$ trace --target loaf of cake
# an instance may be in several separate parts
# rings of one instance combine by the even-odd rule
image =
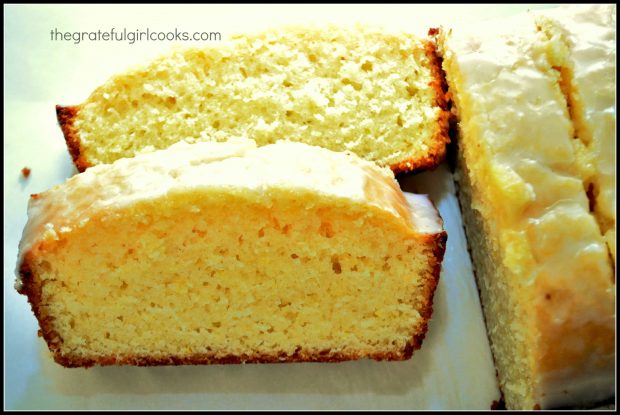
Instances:
[[[359,26],[352,28],[293,28],[233,38],[230,42],[208,47],[179,50],[111,78],[79,106],[57,107],[58,119],[74,162],[78,170],[156,149],[163,149],[176,142],[226,141],[231,137],[250,137],[260,146],[282,139],[316,145],[336,151],[350,151],[361,157],[400,172],[433,168],[444,158],[448,135],[448,113],[442,85],[443,81],[433,42],[407,34],[388,34],[378,30]]]
[[[284,142],[258,147],[251,140],[233,139],[225,143],[178,143],[166,149],[96,166],[43,193],[31,196],[27,222],[20,245],[16,290],[26,295],[40,324],[41,332],[57,362],[68,367],[123,364],[136,365],[311,361],[336,361],[366,358],[381,360],[405,360],[421,345],[432,310],[433,294],[438,280],[446,238],[439,215],[426,196],[414,196],[408,204],[391,171],[347,153],[339,153],[302,143]]]
[[[561,71],[549,59],[550,41],[546,34],[537,28],[534,16],[526,14],[477,25],[441,30],[438,41],[451,96],[458,119],[458,151],[456,176],[463,217],[500,385],[508,409],[552,408],[573,405],[585,405],[613,396],[615,372],[615,284],[612,262],[600,228],[591,211],[581,166],[583,160],[575,143],[575,126],[563,91]],[[606,67],[608,61],[595,63]]]
[[[615,159],[616,123],[616,6],[612,4],[604,5],[561,7],[539,12],[537,19],[539,30],[543,31],[549,40],[549,54],[552,65],[561,69],[561,82],[567,98],[579,145],[578,154],[586,188],[590,194],[594,214],[604,235],[615,265],[616,213],[616,163]]]

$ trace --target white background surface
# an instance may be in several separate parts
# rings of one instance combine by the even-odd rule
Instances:
[[[441,212],[449,238],[440,282],[435,295],[434,312],[423,347],[407,362],[358,361],[335,364],[300,364],[164,367],[109,367],[85,369],[65,369],[51,361],[43,341],[36,336],[38,325],[25,298],[13,289],[18,242],[25,222],[28,196],[46,189],[75,174],[55,117],[55,104],[78,104],[112,74],[172,48],[172,42],[83,42],[79,44],[50,40],[50,31],[91,31],[115,29],[170,31],[220,31],[224,40],[232,34],[255,31],[288,24],[365,23],[380,25],[390,30],[407,30],[423,34],[431,27],[456,25],[546,6],[451,5],[447,6],[395,5],[320,6],[244,5],[191,6],[185,5],[150,6],[5,6],[4,104],[4,322],[5,404],[7,409],[171,408],[230,409],[321,409],[447,409],[488,409],[499,393],[463,232],[451,175],[445,164],[433,172],[400,179],[404,189],[429,194]],[[29,179],[22,179],[20,171],[25,165],[33,169]],[[180,46],[198,45],[195,41]]]

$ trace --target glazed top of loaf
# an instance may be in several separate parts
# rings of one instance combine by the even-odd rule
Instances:
[[[503,265],[515,279],[503,282],[521,290],[519,297],[536,316],[529,332],[538,378],[534,387],[537,400],[543,407],[568,404],[603,384],[605,388],[613,384],[613,371],[609,371],[614,360],[613,339],[615,318],[613,273],[604,241],[589,208],[572,141],[573,129],[565,100],[559,85],[560,75],[547,61],[548,45],[537,31],[533,16],[525,14],[490,22],[482,26],[457,28],[443,32],[442,45],[444,61],[461,117],[462,147],[466,157],[471,181],[479,196],[474,207],[486,218],[492,218],[503,254]]]
[[[597,185],[595,210],[596,214],[602,216],[602,230],[615,229],[616,213],[615,181],[616,168],[615,157],[616,121],[616,5],[599,5],[563,7],[540,11],[538,15],[537,23],[544,27],[549,20],[556,37],[567,44],[568,50],[561,60],[567,61],[572,79],[571,104],[576,115],[576,122],[579,138],[587,145],[587,154],[582,163],[586,172]],[[562,54],[561,48],[557,48],[556,53]]]
[[[109,215],[112,221],[118,209],[142,201],[164,196],[169,192],[195,191],[205,187],[218,188],[225,192],[251,196],[259,203],[266,204],[273,203],[269,190],[275,188],[301,195],[310,192],[334,198],[345,203],[358,203],[387,212],[413,233],[434,233],[442,231],[442,222],[436,210],[426,196],[416,195],[411,200],[411,212],[392,172],[349,153],[339,153],[306,144],[281,141],[275,144],[257,148],[254,141],[245,139],[233,139],[225,143],[208,142],[192,144],[180,142],[167,149],[119,160],[111,164],[96,166],[43,193],[32,195],[28,209],[29,218],[20,243],[20,259],[40,241],[57,239],[88,222],[91,217],[98,215]]]

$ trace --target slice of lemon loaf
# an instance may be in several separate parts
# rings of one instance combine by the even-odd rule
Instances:
[[[616,126],[616,5],[584,5],[554,8],[539,14],[537,24],[550,40],[550,59],[553,65],[561,69],[563,88],[568,100],[570,112],[575,125],[575,132],[583,146],[579,154],[581,160],[579,164],[583,172],[595,215],[607,242],[615,263],[616,191],[616,163],[615,158]]]
[[[355,156],[298,143],[282,142],[257,148],[252,140],[233,140],[227,143],[178,143],[167,149],[94,167],[43,193],[31,196],[29,218],[20,245],[18,291],[27,296],[55,360],[66,367],[123,364],[139,365],[303,361],[337,361],[363,358],[404,360],[421,345],[432,310],[432,299],[439,275],[446,239],[438,213],[426,196],[415,196],[409,206],[391,172]]]
[[[573,141],[573,128],[565,99],[560,87],[560,72],[551,66],[547,55],[548,41],[543,33],[537,30],[533,15],[522,16],[442,31],[439,39],[444,68],[459,121],[457,176],[462,211],[500,384],[507,407],[511,409],[545,408],[587,403],[613,396],[615,364],[615,282],[609,254],[597,223],[590,210]]]
[[[179,50],[116,76],[94,91],[84,103],[71,107],[57,107],[58,118],[75,164],[80,172],[91,166],[134,155],[145,150],[162,149],[176,142],[225,141],[232,136],[252,138],[261,146],[283,139],[315,145],[338,151],[349,150],[364,158],[392,168],[396,172],[433,168],[444,158],[448,135],[448,117],[442,85],[443,81],[433,42],[407,34],[388,34],[362,26],[353,28],[294,28],[249,36],[237,36],[228,43],[210,47]]]

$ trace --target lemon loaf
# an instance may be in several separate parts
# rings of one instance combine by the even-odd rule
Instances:
[[[316,145],[337,151],[351,151],[363,158],[391,168],[396,172],[433,168],[444,158],[448,134],[448,113],[442,85],[443,79],[433,42],[407,34],[387,34],[378,30],[359,26],[354,28],[291,28],[250,36],[239,36],[218,46],[179,50],[116,76],[94,91],[84,103],[70,107],[57,107],[58,119],[76,167],[80,172],[91,166],[134,155],[140,152],[166,148],[174,142],[225,141],[231,137],[250,137],[260,146],[282,139]]]
[[[537,18],[539,29],[545,33],[550,41],[550,59],[553,65],[561,69],[564,90],[569,103],[569,107],[575,126],[575,133],[582,146],[578,155],[582,158],[580,165],[590,194],[594,212],[606,240],[615,264],[616,190],[616,164],[615,160],[616,122],[616,5],[609,5],[584,5],[554,8],[539,14]]]
[[[615,371],[615,285],[612,265],[604,239],[590,210],[573,138],[573,127],[565,98],[560,87],[561,76],[548,59],[548,39],[536,26],[534,16],[526,14],[477,25],[443,30],[439,34],[439,48],[458,121],[457,179],[463,216],[500,385],[508,409],[548,408],[587,404],[613,396]]]
[[[282,142],[257,148],[252,140],[232,140],[226,143],[177,143],[169,148],[91,168],[48,191],[32,196],[28,211],[29,217],[20,245],[16,289],[27,296],[55,360],[67,367],[121,364],[141,365],[305,361],[337,361],[354,359],[405,360],[420,346],[426,332],[446,240],[440,217],[426,196],[414,195],[409,205],[390,171],[349,153],[338,153],[301,143]]]

